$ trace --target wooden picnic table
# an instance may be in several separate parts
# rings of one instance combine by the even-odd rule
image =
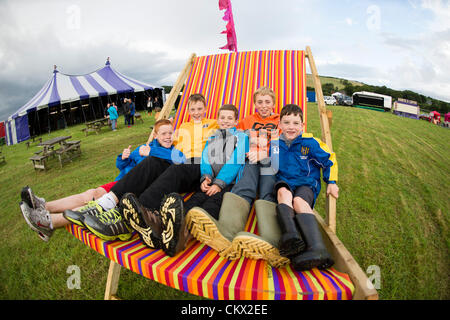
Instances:
[[[58,156],[59,161],[61,168],[64,162],[70,161],[81,154],[81,141],[68,141],[72,136],[60,136],[42,142],[37,145],[43,147],[43,149],[36,152],[34,156],[30,158],[33,164],[35,169],[41,169],[46,170],[47,168],[46,164],[47,160],[50,156]],[[59,148],[55,150],[55,146],[59,144]]]
[[[85,133],[86,137],[88,133],[89,132],[96,132],[97,135],[100,132],[101,128],[105,126],[109,126],[109,118],[101,118],[103,119],[98,119],[93,121],[87,122],[85,123],[86,127],[87,128],[82,129]]]

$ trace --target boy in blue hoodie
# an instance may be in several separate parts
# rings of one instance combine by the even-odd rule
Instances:
[[[260,237],[253,237],[243,233],[235,237],[235,250],[246,253],[246,257],[267,259],[270,264],[273,260],[273,252],[279,250],[280,255],[289,258],[294,268],[299,271],[308,270],[316,267],[323,269],[330,267],[334,263],[324,244],[317,222],[312,209],[321,190],[320,178],[322,169],[323,180],[327,185],[327,195],[331,195],[337,198],[339,189],[336,183],[338,171],[336,157],[321,140],[314,138],[312,134],[303,132],[303,113],[299,106],[292,104],[286,106],[281,110],[279,127],[282,133],[279,139],[272,142],[271,149],[271,165],[278,168],[274,190],[278,202],[275,219],[264,221],[258,221],[258,230],[262,231]],[[275,243],[274,239],[279,239],[279,243]],[[277,227],[274,221],[279,222]]]

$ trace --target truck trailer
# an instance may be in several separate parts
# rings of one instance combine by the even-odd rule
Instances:
[[[379,111],[390,111],[392,108],[392,97],[390,96],[369,92],[363,91],[361,92],[357,92],[353,93],[353,106],[355,107],[374,110]]]
[[[394,102],[393,110],[394,114],[408,118],[419,119],[420,113],[420,107],[416,101],[415,101],[399,98],[398,100]]]

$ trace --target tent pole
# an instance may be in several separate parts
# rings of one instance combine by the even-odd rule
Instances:
[[[92,103],[91,102],[91,98],[89,101],[89,105],[91,109],[92,113],[93,111],[94,120],[96,120],[95,110]]]
[[[103,114],[103,119],[105,116],[104,107],[103,106],[101,97],[99,96],[101,110],[101,114]],[[109,98],[109,95],[108,96]]]
[[[80,107],[84,118],[84,122],[87,122],[86,117],[84,112],[83,107],[81,100],[79,101],[80,103]]]
[[[49,111],[50,107],[47,108],[48,112],[48,133],[52,132],[51,131],[50,122],[50,112]]]
[[[60,110],[63,116],[64,124],[64,129],[68,128],[67,127],[67,121],[63,111],[62,105],[60,105]]]
[[[38,123],[39,131],[39,135],[40,135],[42,134],[40,125],[40,121],[37,107],[36,110],[36,116]]]

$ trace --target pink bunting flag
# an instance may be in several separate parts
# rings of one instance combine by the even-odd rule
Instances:
[[[228,22],[226,26],[226,30],[225,30],[220,33],[228,35],[227,36],[227,44],[219,49],[223,49],[237,52],[237,42],[234,23],[232,11],[231,0],[219,0],[219,10],[225,10],[224,17],[223,15],[223,20]]]

